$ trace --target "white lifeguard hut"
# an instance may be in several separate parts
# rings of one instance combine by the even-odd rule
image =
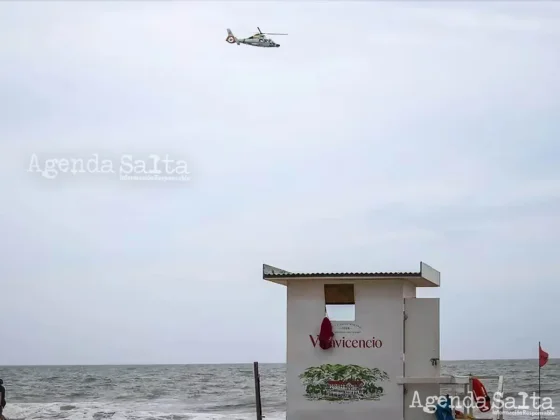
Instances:
[[[469,384],[469,377],[440,377],[440,307],[438,298],[416,298],[416,287],[440,287],[440,273],[428,265],[421,262],[419,272],[319,273],[293,273],[264,264],[262,279],[287,286],[287,420],[433,420],[434,414],[428,413],[417,407],[411,407],[415,395],[424,404],[427,396],[440,396],[440,384]],[[333,346],[325,350],[319,346],[318,337],[324,315],[329,316],[334,331]]]

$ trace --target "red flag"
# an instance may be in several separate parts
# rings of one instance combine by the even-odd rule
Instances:
[[[548,362],[549,354],[543,350],[539,343],[539,367],[543,367]]]

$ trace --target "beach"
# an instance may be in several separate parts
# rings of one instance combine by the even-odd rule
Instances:
[[[20,366],[0,367],[0,375],[4,380],[7,390],[8,403],[4,413],[8,420],[26,419],[115,420],[196,420],[225,419],[238,420],[255,419],[254,388],[252,364],[224,365],[62,366]],[[532,393],[538,390],[538,360],[503,360],[499,361],[470,361],[442,362],[442,374],[466,375],[470,373],[489,375],[505,375],[505,397],[512,396],[522,404],[518,392]],[[285,419],[285,364],[260,364],[263,413],[268,420]],[[558,406],[554,416],[542,417],[551,420],[560,419],[560,360],[551,360],[541,371],[541,395],[552,399],[554,407]],[[512,419],[527,420],[532,416],[517,415],[505,416]],[[486,381],[488,392],[493,392],[497,386],[491,381]]]

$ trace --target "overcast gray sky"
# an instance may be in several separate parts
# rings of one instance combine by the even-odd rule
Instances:
[[[560,73],[560,5],[554,3],[284,2],[119,2],[5,2],[0,5],[0,173],[2,177],[0,293],[2,310],[0,364],[279,362],[285,361],[285,288],[262,281],[262,262],[293,271],[354,271],[417,270],[421,259],[442,273],[442,288],[421,294],[441,297],[442,359],[535,358],[539,339],[553,357],[560,352],[558,305],[560,225]],[[169,156],[187,161],[192,180],[183,183],[127,182],[97,174],[63,174],[52,180],[27,172],[33,152],[41,158],[101,156],[118,160],[121,154]],[[290,33],[273,38],[282,45],[276,50],[226,44],[226,27],[242,38],[253,33],[259,25],[263,31]]]

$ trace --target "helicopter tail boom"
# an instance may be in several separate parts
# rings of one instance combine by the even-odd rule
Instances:
[[[239,45],[239,42],[237,42],[237,39],[233,34],[230,28],[227,29],[228,36],[226,39],[227,42],[231,44],[236,43],[236,41]]]

